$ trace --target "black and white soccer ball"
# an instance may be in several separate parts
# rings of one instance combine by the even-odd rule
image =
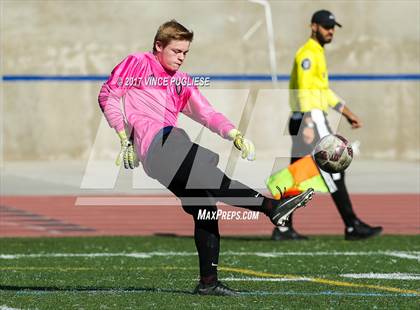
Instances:
[[[324,137],[318,142],[314,149],[313,156],[319,168],[329,173],[336,173],[343,172],[349,166],[352,161],[353,157],[353,150],[351,144],[343,137],[339,135],[335,134],[336,135],[331,134]]]

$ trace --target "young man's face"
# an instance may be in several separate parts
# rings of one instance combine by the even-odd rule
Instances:
[[[189,50],[190,42],[185,40],[179,41],[181,40],[171,40],[169,44],[165,47],[162,46],[161,42],[157,41],[155,46],[157,51],[156,56],[161,64],[165,69],[173,72],[178,70],[182,64]]]
[[[318,24],[313,23],[315,24],[312,24],[312,30],[315,34],[317,39],[321,45],[327,44],[331,42],[333,38],[335,31],[335,26],[329,27],[322,26]]]

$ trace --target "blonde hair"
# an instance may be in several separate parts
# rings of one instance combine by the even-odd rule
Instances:
[[[189,30],[179,23],[174,19],[161,25],[158,29],[154,39],[153,46],[153,52],[156,52],[156,42],[160,42],[164,48],[169,44],[171,40],[184,40],[192,42],[193,38],[193,32]]]

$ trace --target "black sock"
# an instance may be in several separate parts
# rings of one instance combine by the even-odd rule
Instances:
[[[223,196],[230,197],[247,198],[259,200],[259,202],[254,205],[247,204],[242,206],[241,203],[236,204],[228,203],[232,205],[254,211],[262,212],[267,215],[271,212],[272,208],[277,204],[276,200],[266,197],[261,194],[260,193],[236,180],[231,180],[228,176],[224,175],[221,188],[219,191],[212,191],[212,193],[216,194],[215,197],[222,198],[219,200],[223,201]]]
[[[200,276],[200,283],[204,284],[205,285],[211,285],[216,283],[217,281],[217,275],[210,275],[208,276]]]
[[[267,197],[264,197],[263,203],[262,204],[260,208],[263,213],[268,216],[271,212],[272,209],[277,205],[278,201]]]
[[[218,227],[218,222],[215,220],[197,220],[195,217],[195,231],[194,236],[195,242],[199,257],[200,275],[200,282],[204,284],[211,284],[217,282],[217,268],[219,256],[220,246],[220,237]]]

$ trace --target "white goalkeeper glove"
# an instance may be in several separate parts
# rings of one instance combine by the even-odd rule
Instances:
[[[249,161],[251,161],[255,160],[255,147],[253,143],[249,140],[244,138],[242,134],[239,130],[235,129],[231,129],[228,133],[229,138],[233,141],[234,145],[237,149],[241,151],[241,156],[244,160],[245,158]]]
[[[133,143],[127,137],[125,131],[121,131],[117,133],[120,138],[121,148],[121,149],[119,154],[115,162],[117,166],[121,166],[121,161],[123,161],[125,169],[133,169],[139,165],[139,164],[136,152]]]

